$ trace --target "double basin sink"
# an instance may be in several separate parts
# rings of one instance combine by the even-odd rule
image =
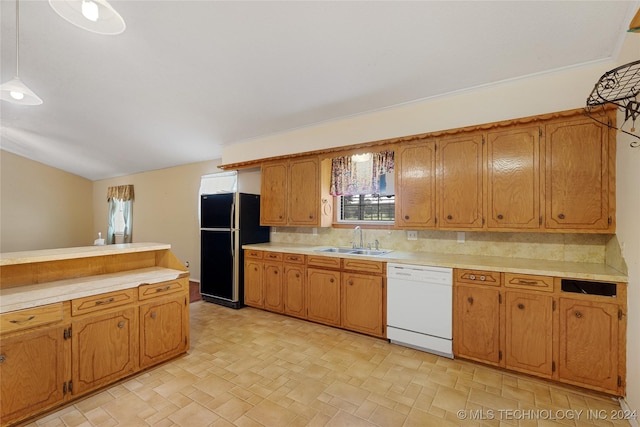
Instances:
[[[392,251],[390,250],[378,250],[362,248],[348,248],[332,247],[327,248],[317,249],[316,248],[316,252],[333,253],[345,254],[352,255],[376,256],[384,255]]]

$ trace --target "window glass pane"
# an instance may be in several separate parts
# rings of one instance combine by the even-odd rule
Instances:
[[[395,217],[395,197],[392,195],[388,196],[382,195],[372,195],[369,194],[365,195],[342,196],[340,202],[340,220],[345,221],[394,221]]]

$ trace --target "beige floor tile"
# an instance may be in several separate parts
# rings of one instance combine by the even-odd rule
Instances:
[[[191,304],[191,347],[188,354],[68,406],[29,424],[30,427],[111,426],[196,427],[286,427],[309,426],[448,427],[452,426],[493,427],[577,426],[628,427],[629,422],[590,418],[584,414],[579,420],[499,418],[499,410],[602,411],[607,414],[620,409],[617,401],[602,395],[461,360],[453,360],[388,343],[382,340],[250,308],[235,310],[204,302]],[[462,415],[494,413],[493,419],[462,417],[458,411],[464,411]]]

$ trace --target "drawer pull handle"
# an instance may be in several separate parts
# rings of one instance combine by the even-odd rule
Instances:
[[[99,300],[95,301],[95,305],[99,305],[106,304],[113,302],[114,302],[114,297],[109,298],[104,300]]]
[[[166,285],[168,286],[156,288],[156,292],[160,292],[169,290],[171,289],[171,285]]]
[[[294,261],[298,261],[300,259],[297,257],[290,257],[290,260]]]
[[[473,297],[468,297],[468,299],[467,299],[470,304],[473,304]]]
[[[473,274],[472,274],[468,277],[472,280],[475,280],[476,278],[477,277]]]
[[[23,320],[11,320],[8,322],[15,324],[22,324],[30,321],[34,319],[35,317],[35,315],[33,315]]]
[[[575,314],[575,315],[577,318],[581,318],[582,317],[582,313],[580,311],[576,311]]]
[[[125,322],[124,321],[120,321],[118,324],[118,328],[123,328],[125,326]]]
[[[152,319],[156,319],[157,318],[157,314],[156,312],[152,312],[150,316]]]
[[[0,355],[0,363],[2,363],[6,360],[6,356],[5,354],[1,354],[3,355]]]
[[[517,307],[518,307],[518,309],[522,310],[524,309],[524,305],[520,303]]]

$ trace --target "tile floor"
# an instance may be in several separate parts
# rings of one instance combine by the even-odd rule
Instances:
[[[597,426],[630,425],[625,421],[612,422],[611,418],[620,408],[617,400],[462,361],[448,359],[390,344],[385,341],[250,308],[234,310],[201,301],[191,304],[191,348],[188,355],[154,369],[33,422],[28,426],[182,426],[189,427],[212,426],[340,426],[439,426]]]

